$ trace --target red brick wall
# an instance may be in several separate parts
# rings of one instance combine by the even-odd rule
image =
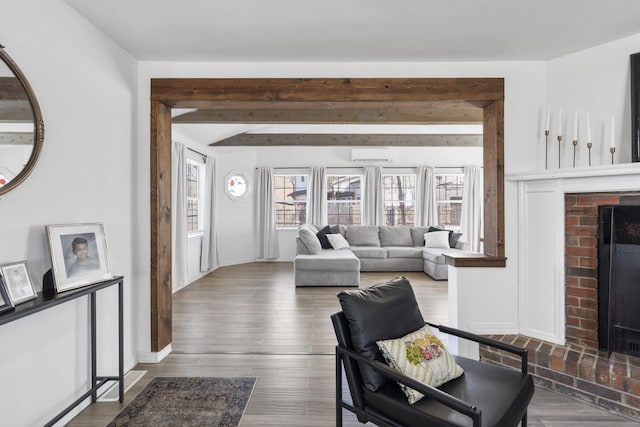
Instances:
[[[566,339],[568,344],[576,344],[594,349],[598,349],[598,264],[597,251],[598,219],[598,206],[603,205],[634,204],[640,204],[640,195],[636,193],[581,193],[577,194],[565,194],[565,301],[566,323]]]

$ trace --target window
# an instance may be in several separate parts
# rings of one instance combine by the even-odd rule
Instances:
[[[274,175],[274,195],[276,227],[281,228],[294,228],[306,223],[307,215],[307,195],[308,175]]]
[[[450,174],[436,174],[436,199],[439,225],[450,228],[459,229],[460,223],[464,179],[464,175],[460,173]]]
[[[361,225],[361,213],[362,209],[361,198],[361,189],[362,175],[327,175],[327,219],[329,224],[356,225]]]
[[[202,197],[204,193],[203,184],[204,164],[188,159],[187,160],[186,170],[187,178],[187,233],[194,233],[203,232],[203,213],[204,205]]]
[[[384,224],[390,226],[415,226],[415,198],[416,176],[412,174],[410,175],[383,175],[384,220]]]

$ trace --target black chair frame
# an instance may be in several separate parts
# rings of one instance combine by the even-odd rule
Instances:
[[[381,362],[364,358],[354,351],[339,344],[336,348],[336,427],[342,427],[342,408],[346,409],[355,414],[360,422],[365,423],[370,421],[382,427],[404,427],[370,407],[362,408],[344,401],[342,383],[344,362],[350,360],[370,366],[381,375],[389,379],[403,384],[421,393],[426,397],[433,399],[472,419],[473,427],[482,427],[482,412],[475,406],[448,394],[434,387],[429,386],[404,375]],[[502,350],[520,357],[522,375],[528,375],[528,353],[526,349],[505,343],[458,329],[426,322],[426,324],[446,334],[454,336]],[[342,311],[331,316],[335,327],[338,321],[337,316],[343,316]],[[525,412],[521,422],[522,427],[527,427],[527,413]],[[355,386],[349,383],[349,387]]]

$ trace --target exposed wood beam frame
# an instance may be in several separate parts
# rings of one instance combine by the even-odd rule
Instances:
[[[473,124],[482,123],[482,108],[477,107],[445,108],[435,106],[420,108],[375,108],[333,109],[319,108],[311,109],[307,107],[303,109],[292,108],[259,110],[255,109],[215,109],[199,110],[186,113],[173,117],[173,124],[213,124],[217,123],[270,124],[373,124],[377,123],[394,124]]]
[[[208,144],[212,147],[266,146],[352,146],[419,147],[448,146],[453,147],[482,147],[482,136],[478,135],[408,134],[249,134],[245,133],[233,136],[220,141]]]
[[[416,108],[431,107],[440,103],[444,109],[453,105],[483,108],[483,147],[484,157],[485,217],[484,243],[486,256],[503,259],[492,266],[504,266],[504,136],[504,82],[502,78],[401,79],[151,79],[151,263],[151,351],[160,351],[171,343],[171,191],[170,182],[171,108],[238,109],[244,108],[261,110],[290,108],[294,105],[325,109]],[[478,265],[486,264],[479,260]]]

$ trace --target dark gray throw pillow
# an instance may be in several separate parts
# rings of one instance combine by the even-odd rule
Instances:
[[[429,226],[428,232],[439,231],[448,231],[449,233],[449,244],[450,248],[455,248],[455,246],[460,237],[461,237],[462,233],[458,233],[453,231],[454,230],[449,230],[441,228],[431,226],[430,228]]]
[[[323,249],[331,249],[333,248],[325,234],[334,234],[331,230],[329,225],[327,225],[319,231],[316,235],[318,238]]]
[[[354,349],[363,356],[371,360],[378,360],[385,363],[375,341],[399,338],[424,326],[425,322],[421,314],[412,288],[408,280],[404,277],[399,277],[387,282],[375,285],[365,289],[342,291],[337,294],[344,314],[348,322]],[[368,366],[361,365],[360,369],[366,387],[374,392],[387,383],[386,379]]]

